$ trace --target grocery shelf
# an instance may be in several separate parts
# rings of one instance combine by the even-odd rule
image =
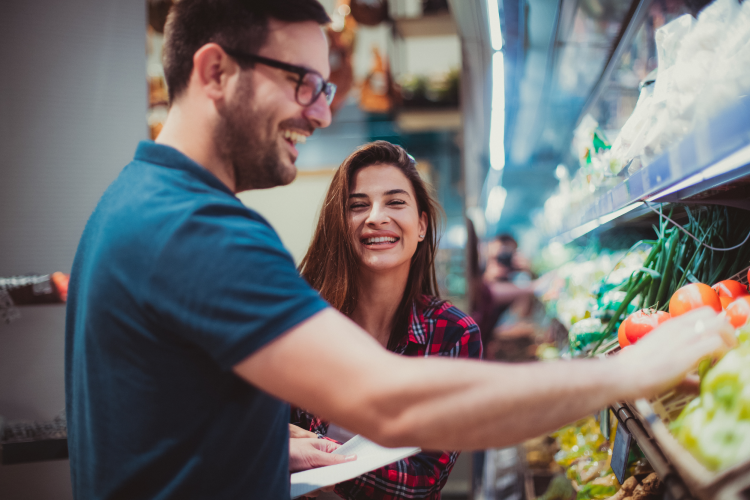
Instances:
[[[744,96],[732,106],[708,121],[700,124],[688,135],[649,165],[634,173],[581,210],[568,217],[562,230],[556,237],[561,243],[567,243],[602,225],[613,221],[641,207],[641,201],[693,203],[711,204],[716,203],[750,209],[750,109],[750,96]]]
[[[437,36],[457,35],[458,31],[451,15],[446,13],[413,18],[398,18],[394,19],[394,26],[397,33],[403,38],[412,37]]]
[[[432,109],[405,109],[398,112],[396,119],[397,127],[404,132],[410,133],[434,131],[456,130],[460,130],[462,123],[462,118],[460,110],[456,108],[436,108]]]
[[[621,424],[625,426],[634,439],[659,478],[664,484],[671,499],[676,500],[691,500],[693,496],[676,470],[663,453],[656,442],[648,433],[645,426],[638,420],[637,413],[626,403],[614,403],[611,408]]]
[[[7,423],[0,416],[0,465],[11,465],[34,462],[64,459],[68,459],[67,426],[64,417],[58,416],[51,422],[15,422]]]

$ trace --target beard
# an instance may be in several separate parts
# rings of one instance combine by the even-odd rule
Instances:
[[[282,155],[288,155],[281,148],[279,142],[279,131],[285,122],[275,127],[270,112],[253,108],[254,91],[248,77],[242,82],[235,94],[233,101],[219,107],[219,122],[214,132],[214,143],[220,156],[231,168],[235,183],[235,192],[253,189],[263,189],[290,184],[296,176],[296,169],[291,159],[291,168],[282,161]]]

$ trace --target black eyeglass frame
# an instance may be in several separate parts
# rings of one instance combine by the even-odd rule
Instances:
[[[324,79],[320,73],[314,70],[280,61],[273,59],[228,48],[222,46],[222,48],[227,54],[233,58],[250,62],[263,64],[267,66],[279,69],[296,74],[299,77],[295,91],[295,100],[302,106],[306,107],[312,105],[319,98],[321,94],[325,95],[327,104],[330,105],[335,95],[337,89],[336,85]],[[319,91],[317,91],[309,103],[301,102],[299,98],[299,90],[303,83],[305,76],[310,73],[317,75],[323,83]]]

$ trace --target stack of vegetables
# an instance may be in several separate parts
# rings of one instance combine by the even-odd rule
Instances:
[[[582,320],[594,317],[598,319],[611,317],[613,312],[612,308],[618,306],[626,294],[618,289],[629,277],[633,272],[641,267],[647,254],[646,245],[640,245],[629,252],[589,249],[581,253],[578,258],[562,265],[558,268],[543,275],[536,283],[536,289],[550,316],[555,317],[568,329]]]
[[[747,285],[735,280],[727,279],[715,282],[723,277],[735,275],[747,267],[750,256],[750,244],[742,244],[750,228],[747,213],[718,207],[700,210],[696,218],[686,207],[689,218],[687,230],[699,238],[701,245],[677,228],[666,229],[663,223],[659,230],[660,238],[655,243],[641,270],[631,276],[625,301],[639,300],[639,310],[629,315],[618,327],[618,342],[623,347],[635,343],[665,320],[705,305],[723,313],[736,329],[739,346],[731,351],[712,368],[708,362],[702,363],[700,396],[693,400],[670,426],[677,440],[710,470],[720,470],[750,459],[750,322],[750,296]],[[714,250],[704,245],[723,248],[738,247],[729,251]],[[603,337],[612,329],[605,328]]]
[[[614,291],[623,292],[624,296],[609,321],[602,325],[599,331],[590,332],[596,339],[591,353],[596,354],[600,346],[617,331],[621,347],[629,345],[668,318],[705,305],[720,311],[743,294],[741,284],[727,280],[716,283],[721,279],[735,274],[745,268],[750,260],[750,244],[741,245],[750,229],[750,212],[726,207],[710,206],[697,209],[684,208],[688,221],[683,230],[660,217],[659,227],[654,227],[658,238],[652,241],[638,242],[652,247],[640,268],[636,270]],[[576,346],[580,333],[575,324],[571,330],[571,345]],[[708,247],[723,249],[737,247],[729,251],[714,250]],[[594,325],[585,325],[584,330],[592,330]],[[667,217],[674,216],[674,207]],[[623,322],[619,321],[632,312]]]
[[[728,353],[702,377],[700,396],[693,400],[670,426],[677,440],[710,470],[720,470],[750,459],[750,324],[745,324],[738,331],[739,346]]]
[[[649,494],[659,492],[658,480],[650,475],[653,471],[647,461],[639,455],[635,446],[631,450],[631,454],[628,459],[628,473],[633,479],[623,484],[624,492],[621,488],[610,466],[614,439],[607,441],[601,433],[599,424],[594,418],[588,417],[561,429],[553,434],[560,449],[555,455],[555,462],[565,469],[565,474],[575,490],[577,500],[595,500],[632,497],[634,489],[641,484],[636,478],[644,479],[639,500],[654,499],[661,497]],[[617,420],[612,418],[611,436],[615,434]],[[625,489],[625,484],[633,486]]]
[[[619,485],[610,467],[611,452],[607,441],[601,433],[599,425],[592,417],[581,420],[572,425],[563,428],[553,434],[560,449],[555,456],[555,461],[566,470],[566,475],[571,481],[576,491],[578,500],[591,499],[601,499],[610,497],[616,493]]]

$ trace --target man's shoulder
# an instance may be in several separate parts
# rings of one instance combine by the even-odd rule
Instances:
[[[265,234],[274,236],[275,232],[266,219],[255,211],[247,207],[235,196],[229,192],[195,178],[194,173],[152,164],[136,159],[129,163],[103,196],[99,207],[111,215],[125,215],[138,219],[142,224],[140,230],[148,229],[151,222],[163,230],[184,224],[195,224],[219,226],[228,230],[237,229],[241,230],[254,229],[252,233],[257,236]]]

